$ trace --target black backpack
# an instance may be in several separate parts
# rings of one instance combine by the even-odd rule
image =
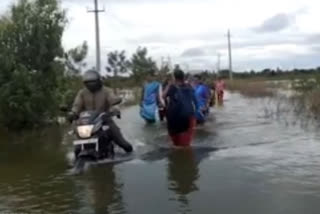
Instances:
[[[171,97],[169,106],[168,110],[171,115],[169,115],[178,119],[188,119],[193,115],[194,115],[195,110],[194,109],[194,105],[193,101],[194,93],[193,89],[190,87],[180,87],[174,86],[176,90],[173,97]]]

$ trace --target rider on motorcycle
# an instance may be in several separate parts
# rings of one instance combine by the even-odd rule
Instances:
[[[114,97],[111,89],[103,86],[102,80],[100,75],[96,70],[91,70],[86,72],[83,76],[83,82],[85,87],[79,91],[75,99],[73,104],[72,109],[68,116],[69,121],[72,121],[78,118],[78,115],[83,111],[96,111],[100,113],[109,112],[111,107],[112,103],[119,99]],[[105,118],[105,123],[110,127],[106,132],[112,139],[115,144],[122,148],[125,152],[129,153],[133,151],[133,147],[123,136],[119,128],[111,118]]]

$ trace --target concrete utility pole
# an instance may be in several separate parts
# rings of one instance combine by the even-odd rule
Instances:
[[[99,19],[99,13],[105,11],[104,9],[99,11],[98,0],[94,0],[94,10],[89,10],[87,11],[95,14],[95,25],[96,47],[96,68],[98,72],[101,72],[101,60],[100,43],[100,36]]]
[[[228,46],[229,62],[229,77],[231,81],[233,79],[232,70],[232,55],[231,50],[232,52],[231,47],[231,39],[230,30],[228,30],[228,35],[227,33],[228,41]]]

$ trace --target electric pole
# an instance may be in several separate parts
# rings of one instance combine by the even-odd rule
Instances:
[[[105,11],[104,9],[99,11],[98,0],[94,0],[94,10],[89,10],[87,11],[95,14],[95,27],[96,45],[96,68],[98,72],[101,72],[101,60],[100,43],[100,36],[99,19],[99,13]]]
[[[231,39],[230,30],[228,30],[228,35],[227,33],[228,39],[228,46],[229,62],[229,77],[231,81],[233,79],[232,70],[232,60],[231,45]]]

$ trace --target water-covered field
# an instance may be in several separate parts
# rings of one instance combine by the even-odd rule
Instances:
[[[315,131],[308,131],[297,125],[292,125],[265,115],[265,99],[247,99],[238,94],[228,94],[223,107],[213,109],[208,123],[203,127],[198,127],[192,149],[171,149],[164,123],[147,127],[138,115],[138,106],[130,107],[123,111],[122,121],[117,121],[126,136],[134,145],[136,151],[132,160],[114,164],[107,163],[89,167],[82,175],[72,175],[68,167],[72,149],[66,128],[53,128],[10,136],[5,134],[1,137],[0,162],[0,212],[53,213],[127,213],[134,214],[193,213],[197,214],[216,213],[289,213],[293,214],[310,213],[318,214],[320,209],[320,178],[320,135]]]

